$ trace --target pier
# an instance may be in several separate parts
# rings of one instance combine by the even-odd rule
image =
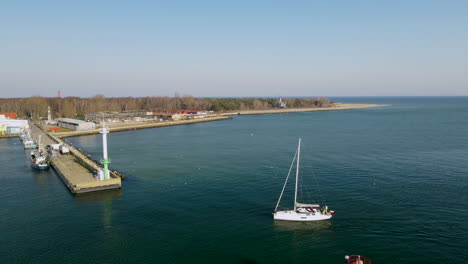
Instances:
[[[74,147],[70,146],[70,154],[66,154],[62,155],[58,154],[51,157],[51,165],[56,171],[64,183],[73,194],[85,193],[89,192],[121,188],[121,178],[114,172],[110,171],[110,178],[105,180],[97,180],[94,176],[95,171],[102,168],[101,166],[90,159]],[[44,145],[56,144],[60,143],[67,144],[59,138],[45,132],[35,124],[31,124],[31,135],[37,140],[40,134]]]
[[[111,162],[104,154],[104,167],[93,160],[89,158],[80,151],[61,139],[65,137],[88,135],[102,133],[102,129],[95,129],[80,131],[58,132],[47,132],[47,126],[42,127],[41,125],[30,122],[31,136],[37,141],[40,134],[43,145],[60,144],[66,144],[70,150],[70,154],[63,155],[59,154],[52,156],[50,162],[52,167],[58,174],[64,183],[73,194],[85,193],[104,190],[117,189],[121,189],[121,181],[124,176],[115,171],[108,170],[106,164]],[[222,116],[215,116],[201,119],[197,119],[174,121],[141,123],[133,124],[127,124],[112,126],[108,128],[107,132],[114,132],[149,128],[191,124],[198,123],[229,119],[232,117]],[[99,180],[94,176],[98,170],[103,170],[104,174],[104,180]]]

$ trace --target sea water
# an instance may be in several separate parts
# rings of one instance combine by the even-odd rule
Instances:
[[[17,139],[0,139],[0,247],[1,263],[312,263],[343,263],[346,254],[363,254],[377,263],[465,263],[468,255],[468,97],[331,98],[340,102],[389,104],[383,107],[337,111],[238,116],[231,120],[113,133],[108,135],[111,167],[127,175],[122,190],[72,196],[53,170],[39,171],[29,168],[21,142]],[[273,221],[272,214],[297,146],[299,136],[302,140],[300,188],[298,193],[300,202],[319,202],[336,212],[330,221],[303,223]],[[101,159],[101,135],[66,139],[96,160]],[[279,208],[292,208],[294,183],[292,177]]]

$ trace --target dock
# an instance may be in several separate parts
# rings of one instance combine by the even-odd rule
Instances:
[[[51,165],[58,174],[64,183],[73,194],[85,193],[104,190],[117,189],[121,189],[121,178],[116,173],[111,171],[111,178],[107,180],[97,180],[94,176],[95,170],[102,168],[101,166],[90,159],[74,147],[70,146],[70,154],[59,155],[52,156],[51,161]],[[34,139],[38,140],[39,135],[41,135],[41,144],[45,145],[62,143],[67,144],[60,139],[50,134],[45,132],[35,124],[31,124],[31,133]]]

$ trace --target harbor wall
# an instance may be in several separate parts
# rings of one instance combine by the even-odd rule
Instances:
[[[50,133],[46,134],[53,140],[58,143],[65,144],[69,146],[70,154],[71,155],[84,167],[94,174],[95,174],[98,169],[102,169],[102,166],[93,160],[89,158],[83,153],[74,147],[63,141],[62,139],[55,136]],[[115,171],[110,170],[110,176],[113,178],[124,178],[124,175]]]
[[[148,122],[150,123],[139,124],[125,125],[113,127],[108,128],[111,133],[116,132],[141,129],[151,128],[172,126],[183,125],[198,123],[215,121],[222,120],[231,119],[231,117],[225,116],[215,116],[213,117],[209,117],[197,119],[182,120],[174,121]],[[58,138],[63,138],[68,137],[88,135],[92,135],[100,133],[100,129],[95,129],[91,130],[82,131],[60,132],[54,132],[53,135]]]

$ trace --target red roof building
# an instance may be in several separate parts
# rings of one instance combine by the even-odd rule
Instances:
[[[12,119],[16,119],[18,118],[16,113],[14,112],[0,112],[0,115],[4,115],[7,118]]]

